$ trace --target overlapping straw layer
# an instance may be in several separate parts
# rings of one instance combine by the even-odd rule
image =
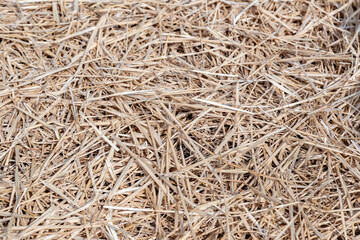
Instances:
[[[309,0],[281,1],[260,0],[246,1],[224,0],[154,1],[13,0],[2,0],[0,6],[0,239],[192,239],[336,239],[353,240],[360,235],[360,139],[359,28],[360,1]]]

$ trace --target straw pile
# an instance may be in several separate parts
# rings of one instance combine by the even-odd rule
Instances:
[[[359,31],[360,1],[307,0],[283,1],[256,0],[250,1],[221,0],[151,1],[14,0],[0,2],[0,239],[298,239],[357,239],[360,234],[360,136]]]

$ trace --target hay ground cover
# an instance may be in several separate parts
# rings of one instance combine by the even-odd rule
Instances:
[[[351,240],[360,239],[360,77],[359,62],[360,2],[355,0],[259,0],[243,1],[231,0],[141,1],[119,0],[112,1],[58,0],[0,0],[0,239],[231,239],[269,239],[273,240],[338,239]]]

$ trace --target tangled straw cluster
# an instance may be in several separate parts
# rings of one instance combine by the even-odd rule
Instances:
[[[20,0],[16,1],[5,0],[0,3],[0,238],[9,239],[272,239],[356,239],[360,234],[360,134],[359,28],[360,2],[327,0],[259,0],[245,1],[223,0],[155,1]]]

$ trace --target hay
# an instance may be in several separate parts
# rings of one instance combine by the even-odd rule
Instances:
[[[356,239],[360,234],[360,150],[359,31],[360,3],[355,0],[238,1],[234,0],[156,1],[6,0],[0,2],[0,190],[0,239],[292,239]]]

